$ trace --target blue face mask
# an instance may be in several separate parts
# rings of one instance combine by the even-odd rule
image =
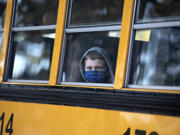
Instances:
[[[105,81],[106,77],[106,71],[85,71],[84,75],[86,80],[89,82],[96,83],[101,83]]]

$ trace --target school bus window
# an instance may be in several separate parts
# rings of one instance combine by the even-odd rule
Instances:
[[[71,14],[69,17],[69,25],[88,24],[89,24],[93,25],[99,23],[106,23],[104,22],[113,23],[121,23],[123,7],[123,4],[124,0],[103,0],[71,0]]]
[[[180,8],[179,10],[180,5],[180,1],[178,0],[139,0],[138,7],[137,17],[136,21],[139,22],[150,22],[155,21],[172,20],[180,20]]]
[[[15,26],[18,27],[32,26],[47,25],[54,25],[56,24],[56,20],[57,14],[58,4],[59,0],[53,0],[53,2],[49,0],[18,0],[17,3],[16,13],[15,18]]]
[[[114,74],[115,70],[117,53],[118,47],[118,43],[120,35],[120,31],[106,31],[104,32],[96,32],[82,33],[68,34],[66,43],[66,50],[65,61],[62,78],[62,81],[69,82],[81,82],[100,83],[113,83],[114,79]]]
[[[58,3],[58,0],[51,2],[48,0],[16,0],[13,8],[13,12],[14,18],[11,30],[11,37],[9,43],[8,55],[5,74],[4,80],[11,82],[17,82],[38,83],[48,83],[49,78],[51,61],[52,55],[55,36],[56,23]]]
[[[65,26],[65,32],[63,46],[60,68],[59,78],[58,82],[62,84],[73,85],[85,85],[96,86],[113,87],[115,70],[117,57],[118,44],[120,36],[121,24],[122,15],[124,0],[116,0],[112,1],[108,0],[107,1],[99,0],[86,1],[76,0],[69,0],[69,6],[67,10],[67,17],[66,19],[67,23]]]
[[[129,83],[132,84],[138,85],[153,86],[180,86],[180,32],[180,27],[171,27],[167,28],[148,29],[142,30],[136,30],[135,38],[134,43],[131,72]]]
[[[9,74],[9,79],[29,80],[48,80],[49,78],[49,73],[51,62],[52,52],[54,39],[49,36],[55,33],[54,29],[50,31],[40,31],[20,32],[15,32],[13,35],[14,40],[13,41],[12,55],[11,58],[14,61],[11,61],[12,65],[12,68]]]
[[[6,0],[1,0],[0,3],[0,27],[1,29],[4,25],[5,14],[6,4]]]

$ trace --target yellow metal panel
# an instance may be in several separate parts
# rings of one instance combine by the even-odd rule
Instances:
[[[126,68],[127,60],[128,51],[130,36],[132,21],[133,14],[134,0],[124,0],[124,7],[123,11],[122,24],[120,40],[118,53],[117,62],[115,77],[114,88],[117,89],[121,89],[123,87],[125,79]]]
[[[178,91],[172,90],[174,91],[166,90],[151,89],[144,89],[130,88],[122,88],[121,90],[135,91],[150,92],[154,92],[165,93],[169,93],[180,94],[180,91]],[[85,88],[89,88],[104,89],[112,89],[114,88],[104,87],[97,87],[83,86],[78,86],[72,85],[74,86],[70,85],[55,85],[58,87],[72,87]],[[41,84],[31,83],[33,84],[29,83],[23,83],[9,82],[2,82],[2,84],[8,84],[23,85],[27,85],[42,86],[49,86],[49,84]]]
[[[0,83],[2,83],[5,70],[6,59],[8,46],[9,35],[11,22],[12,15],[13,1],[14,0],[7,0],[6,11],[5,21],[4,26],[4,30],[3,37],[2,46],[0,58]]]
[[[164,90],[152,89],[144,89],[130,88],[122,88],[122,90],[127,90],[132,91],[132,90],[136,91],[149,92],[154,92],[165,93],[169,93],[180,94],[180,91],[176,90],[177,91],[173,90],[173,91],[168,90]]]
[[[51,85],[55,85],[57,82],[58,77],[59,65],[61,53],[61,51],[63,40],[64,31],[65,19],[66,14],[67,0],[60,0],[59,3],[58,15],[57,20],[56,30],[56,34],[54,43],[54,47],[52,61],[50,73],[50,80],[49,84]]]
[[[120,111],[115,111],[99,109],[94,109],[78,107],[71,107],[65,106],[51,105],[28,103],[22,103],[14,102],[0,101],[0,116],[1,118],[3,111],[5,119],[4,122],[3,135],[5,134],[5,128],[12,113],[14,114],[13,123],[12,127],[13,131],[12,135],[134,135],[139,129],[147,133],[145,135],[150,135],[150,133],[155,132],[159,135],[179,135],[180,131],[179,124],[180,126],[180,117],[174,117],[162,115],[157,115],[137,113],[124,112]],[[129,134],[125,134],[129,127],[130,132]],[[143,135],[145,134],[135,134],[138,135]]]
[[[12,82],[2,82],[2,84],[9,84],[22,85],[31,85],[38,86],[36,85],[41,86],[49,86],[49,84],[45,84],[33,83],[26,83]]]
[[[114,89],[110,87],[104,87],[98,86],[94,87],[90,86],[86,86],[72,85],[55,85],[58,87],[72,87],[85,88],[91,88],[104,89]],[[49,86],[49,84],[45,84],[33,83],[26,83],[12,82],[2,82],[2,84],[9,84],[22,85],[30,85],[39,86],[37,85],[44,86]]]

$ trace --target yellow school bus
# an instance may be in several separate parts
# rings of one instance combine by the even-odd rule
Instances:
[[[50,0],[0,0],[0,95],[0,135],[111,135],[180,135],[180,22],[180,0]],[[96,76],[96,69],[89,75],[87,69],[87,54],[92,50],[99,53],[103,58],[98,64],[103,63],[103,73]],[[102,53],[98,50],[106,51],[107,57]]]

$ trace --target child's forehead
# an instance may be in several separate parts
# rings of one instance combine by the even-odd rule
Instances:
[[[102,66],[106,65],[106,63],[104,59],[99,59],[101,58],[93,59],[89,58],[85,60],[85,65],[104,65]]]

